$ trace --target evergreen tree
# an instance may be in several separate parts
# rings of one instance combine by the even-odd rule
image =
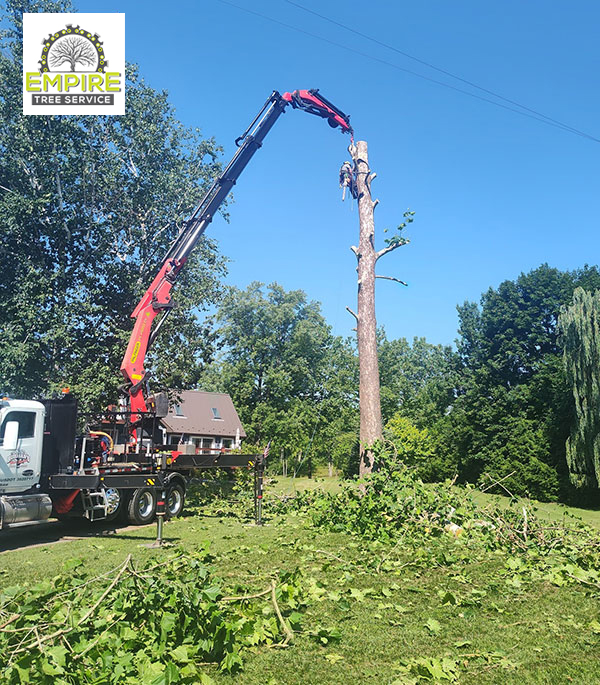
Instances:
[[[461,361],[456,384],[456,398],[448,415],[440,418],[432,432],[441,461],[449,468],[453,465],[463,481],[473,482],[503,479],[503,485],[516,494],[529,494],[540,499],[555,499],[566,494],[568,475],[565,446],[573,421],[571,392],[562,361],[562,351],[558,339],[558,318],[561,306],[569,302],[577,285],[591,290],[600,286],[600,275],[596,267],[587,267],[571,272],[562,272],[545,264],[536,269],[488,290],[481,298],[481,304],[467,303],[458,308],[460,324],[458,350]]]

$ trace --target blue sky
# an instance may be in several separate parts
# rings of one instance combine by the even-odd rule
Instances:
[[[405,68],[486,97],[483,93],[346,31],[281,0],[230,0],[238,5],[393,64],[398,68],[361,56],[215,0],[155,2],[73,0],[78,11],[126,12],[126,58],[139,64],[142,74],[155,89],[167,89],[180,119],[225,146],[224,162],[235,152],[234,143],[271,91],[315,87],[351,116],[357,139],[368,140],[371,166],[378,175],[372,193],[381,200],[376,212],[376,229],[382,246],[384,228],[396,226],[409,206],[416,214],[408,245],[381,260],[378,272],[408,281],[408,289],[387,280],[377,283],[377,319],[391,338],[424,336],[432,343],[453,343],[457,326],[456,304],[478,299],[484,290],[547,262],[564,270],[598,262],[598,175],[599,143],[445,88],[401,71]],[[600,139],[599,42],[600,4],[587,0],[569,3],[538,0],[483,3],[479,0],[410,2],[298,0],[302,5]],[[253,280],[281,283],[286,289],[300,289],[323,304],[323,312],[338,335],[350,335],[354,320],[343,309],[356,306],[356,262],[348,246],[357,242],[358,214],[348,201],[342,203],[337,177],[340,165],[347,157],[348,139],[316,117],[290,110],[277,124],[237,184],[229,224],[218,218],[209,229],[230,261],[228,283],[243,287]]]

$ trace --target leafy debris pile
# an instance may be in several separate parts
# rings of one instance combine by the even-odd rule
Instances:
[[[206,551],[173,555],[163,563],[136,567],[130,556],[112,571],[90,578],[83,573],[82,562],[73,561],[64,573],[31,587],[17,586],[6,588],[0,595],[0,680],[5,683],[146,683],[154,685],[173,683],[213,683],[206,669],[235,673],[243,666],[242,653],[262,645],[285,648],[293,639],[292,626],[301,619],[304,604],[303,593],[296,574],[282,574],[263,591],[254,592],[238,587],[236,596],[226,596],[218,580],[211,576]]]
[[[531,504],[508,509],[495,506],[483,509],[477,506],[471,488],[453,487],[451,483],[424,484],[415,473],[383,448],[376,451],[378,469],[363,479],[346,482],[339,493],[329,493],[318,490],[306,491],[291,499],[271,502],[272,510],[281,513],[292,510],[307,514],[314,525],[386,543],[402,541],[404,549],[413,549],[417,559],[427,541],[437,537],[454,537],[463,540],[471,558],[484,555],[486,551],[509,552],[506,572],[515,577],[549,581],[558,586],[575,582],[600,590],[600,533],[575,519],[567,522],[547,521],[536,516],[535,509]]]

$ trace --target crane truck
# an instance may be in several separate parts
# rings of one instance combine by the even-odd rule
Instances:
[[[245,168],[275,123],[289,106],[325,118],[330,126],[353,136],[349,118],[315,89],[283,93],[273,92],[243,134],[236,139],[237,151],[223,171],[211,185],[167,252],[152,282],[133,311],[134,326],[121,365],[123,398],[119,404],[106,410],[95,425],[87,424],[83,435],[77,435],[78,415],[76,399],[66,391],[60,399],[22,400],[5,397],[0,400],[0,529],[31,522],[74,516],[107,521],[124,514],[131,524],[145,524],[153,520],[158,509],[173,518],[183,510],[188,477],[193,470],[220,467],[247,466],[254,456],[222,452],[218,454],[188,454],[183,450],[160,444],[157,422],[168,413],[168,396],[164,393],[150,394],[148,372],[144,367],[147,352],[173,306],[171,291],[194,248]]]

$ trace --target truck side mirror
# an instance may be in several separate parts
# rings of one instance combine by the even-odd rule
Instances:
[[[2,447],[6,450],[16,450],[18,443],[19,425],[19,421],[8,421],[5,425],[4,435],[4,439]]]

